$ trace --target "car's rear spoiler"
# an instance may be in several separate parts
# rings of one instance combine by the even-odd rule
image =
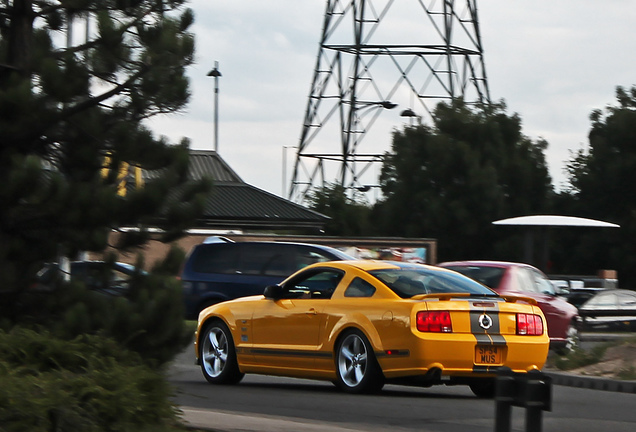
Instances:
[[[514,295],[483,296],[478,294],[462,293],[432,293],[428,294],[418,294],[410,298],[414,300],[419,300],[438,299],[443,301],[447,301],[456,298],[489,298],[496,299],[500,298],[512,303],[523,302],[533,305],[537,305],[537,301],[530,297]]]

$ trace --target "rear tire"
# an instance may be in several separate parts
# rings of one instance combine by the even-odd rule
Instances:
[[[243,378],[244,374],[240,372],[237,361],[235,348],[230,330],[224,322],[216,320],[206,326],[199,341],[199,356],[202,373],[208,382],[214,384],[236,384]]]
[[[335,358],[337,379],[335,383],[342,391],[349,393],[372,393],[380,391],[384,384],[385,379],[374,353],[371,345],[363,333],[358,330],[349,330],[342,336],[337,345]]]
[[[487,399],[492,399],[495,395],[495,380],[491,378],[484,378],[469,384],[470,389],[477,397]]]

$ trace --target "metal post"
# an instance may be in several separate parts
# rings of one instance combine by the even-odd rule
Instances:
[[[219,86],[218,79],[222,75],[218,69],[219,63],[218,61],[215,61],[215,65],[213,70],[206,75],[214,77],[215,82],[214,109],[214,151],[218,153],[218,106],[219,90]]]
[[[526,409],[525,430],[528,432],[542,432],[542,409],[537,407],[528,407]]]
[[[292,148],[297,149],[295,148],[299,148],[296,146],[282,146],[282,186],[281,195],[282,197],[286,197],[286,185],[287,177],[286,173],[287,169],[287,149]]]
[[[550,377],[538,371],[533,371],[523,374],[514,373],[508,368],[501,368],[496,378],[496,390],[495,397],[496,407],[495,432],[511,432],[511,414],[513,406],[526,408],[525,427],[526,432],[542,432],[542,411],[552,411],[552,381]]]
[[[495,432],[511,432],[511,420],[512,408],[517,391],[517,383],[513,372],[508,368],[503,368],[499,371],[495,381]]]

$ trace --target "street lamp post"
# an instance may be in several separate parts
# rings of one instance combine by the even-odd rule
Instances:
[[[292,149],[296,149],[299,147],[295,146],[287,146],[283,145],[282,160],[282,194],[281,196],[285,198],[286,196],[286,183],[287,179],[286,175],[287,167],[287,149],[294,148]]]
[[[417,117],[418,123],[420,120],[420,116],[415,113],[411,108],[407,108],[401,112],[400,116],[409,118],[410,126],[413,126],[413,119]]]
[[[222,75],[218,68],[219,63],[216,60],[214,68],[206,75],[214,77],[215,85],[214,110],[214,151],[218,153],[218,107],[219,87],[218,80]]]
[[[387,100],[377,101],[359,101],[353,97],[349,111],[349,118],[344,139],[343,148],[343,164],[341,168],[341,177],[340,184],[348,188],[345,183],[347,172],[350,171],[353,176],[351,187],[355,188],[354,184],[358,182],[357,175],[357,171],[355,167],[357,151],[358,145],[366,133],[367,128],[373,124],[379,115],[379,111],[375,110],[370,120],[363,124],[363,117],[375,108],[390,110],[398,106],[397,104]],[[351,155],[354,159],[350,164],[349,160]]]

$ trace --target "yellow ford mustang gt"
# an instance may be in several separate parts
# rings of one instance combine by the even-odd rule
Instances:
[[[245,373],[252,373],[329,380],[346,392],[357,393],[379,391],[386,382],[428,386],[436,384],[466,384],[479,396],[486,397],[494,393],[494,377],[498,369],[504,366],[521,373],[542,368],[547,356],[549,345],[544,316],[534,300],[526,297],[501,296],[488,288],[458,273],[445,269],[415,264],[363,260],[318,263],[300,270],[278,285],[266,287],[263,295],[242,298],[217,304],[202,311],[199,316],[195,345],[195,353],[205,378],[213,384],[230,384],[239,382]]]

